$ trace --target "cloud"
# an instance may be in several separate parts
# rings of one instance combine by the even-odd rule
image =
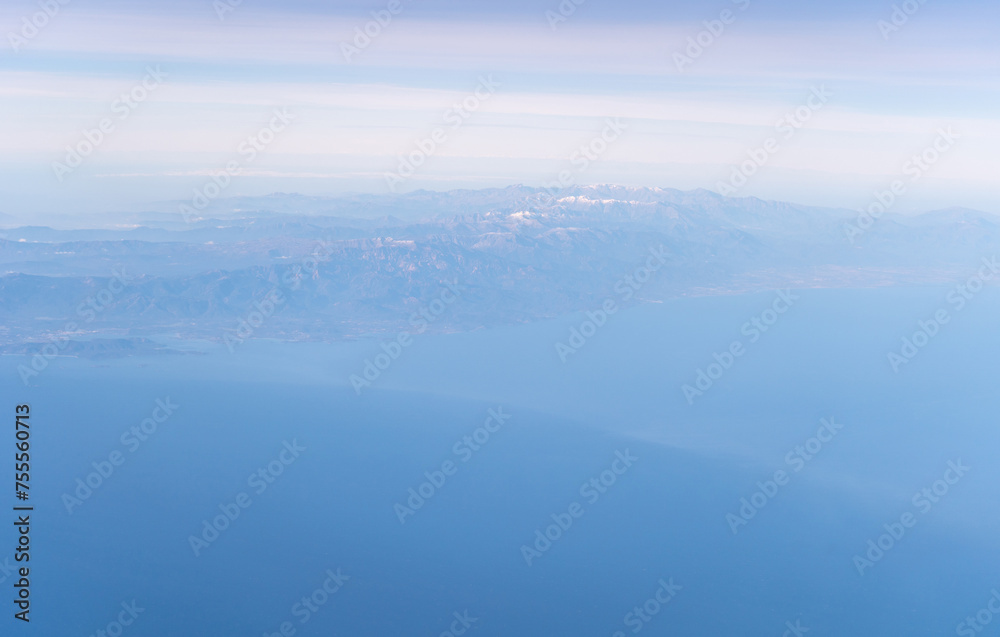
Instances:
[[[708,188],[776,130],[774,122],[803,102],[811,87],[826,84],[836,96],[762,171],[760,187],[799,192],[803,173],[861,182],[896,174],[907,155],[923,148],[937,127],[948,124],[967,134],[957,149],[929,178],[932,186],[956,187],[991,188],[992,155],[1000,140],[1000,123],[992,106],[997,100],[998,44],[987,23],[955,10],[944,16],[930,5],[889,43],[880,36],[873,19],[879,12],[848,3],[834,19],[817,20],[790,9],[783,17],[755,4],[682,73],[672,59],[719,9],[688,2],[672,17],[651,10],[645,21],[624,10],[620,20],[599,21],[583,15],[553,32],[536,11],[549,3],[526,3],[495,19],[421,11],[414,2],[348,65],[338,46],[371,17],[358,7],[356,15],[317,15],[314,4],[296,4],[293,10],[261,14],[245,3],[220,23],[206,3],[184,5],[184,10],[144,13],[133,5],[72,4],[19,54],[6,56],[0,69],[0,163],[38,162],[30,179],[9,180],[5,187],[46,192],[50,164],[109,112],[113,99],[142,78],[146,64],[160,64],[170,77],[161,89],[117,128],[75,180],[91,177],[174,180],[208,174],[236,154],[241,141],[259,129],[273,107],[290,107],[299,117],[245,177],[280,184],[281,180],[345,181],[391,171],[399,155],[441,123],[445,113],[474,89],[480,75],[493,74],[503,87],[438,150],[422,178],[436,183],[465,182],[471,173],[498,181],[544,181],[611,116],[630,121],[629,133],[592,170],[606,181],[634,172],[650,181],[673,178]],[[29,5],[7,6],[8,25]]]

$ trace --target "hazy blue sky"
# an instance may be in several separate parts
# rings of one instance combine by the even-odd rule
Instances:
[[[22,33],[23,19],[40,11],[35,1],[7,0],[0,9],[4,47],[0,57],[0,213],[120,208],[142,202],[186,199],[231,160],[241,160],[242,174],[226,189],[225,195],[296,191],[312,194],[388,191],[386,174],[397,170],[399,159],[440,126],[446,139],[398,190],[551,183],[565,169],[573,183],[615,183],[714,190],[749,153],[774,137],[779,147],[737,194],[857,208],[905,172],[907,159],[936,142],[939,129],[951,129],[959,138],[909,186],[898,210],[964,205],[1000,212],[995,151],[1000,146],[998,5],[994,2],[912,1],[916,10],[891,33],[878,21],[892,22],[894,2],[758,0],[653,3],[585,0],[558,24],[559,0],[485,3],[402,0],[399,11],[368,46],[347,57],[342,49],[390,0],[268,2],[245,0],[219,17],[218,3],[69,0],[30,38]],[[58,181],[53,167],[107,116],[114,126],[80,167]],[[252,162],[239,154],[240,143],[267,123],[279,106],[296,117]],[[484,76],[500,85],[457,129],[446,123],[449,109],[473,93]],[[627,127],[595,161],[573,162],[574,151],[602,133],[610,116]],[[779,119],[803,106],[820,86],[831,96],[789,138],[775,128]],[[157,64],[168,77],[123,119],[119,95],[132,91]],[[728,9],[730,23],[682,68],[674,57]]]

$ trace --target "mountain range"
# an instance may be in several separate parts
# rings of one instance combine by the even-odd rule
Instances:
[[[117,214],[51,227],[25,226],[0,229],[0,353],[27,353],[55,340],[114,344],[114,351],[130,352],[122,338],[143,349],[151,336],[223,342],[269,298],[281,300],[252,333],[252,337],[328,341],[391,334],[413,328],[414,316],[438,298],[447,283],[461,288],[460,300],[421,327],[436,331],[455,331],[539,320],[598,307],[609,297],[628,305],[693,295],[732,294],[779,288],[868,287],[954,283],[974,273],[980,261],[1000,253],[1000,216],[964,208],[862,219],[858,211],[810,207],[750,198],[728,198],[706,190],[687,191],[607,185],[571,187],[555,192],[521,186],[498,189],[324,198],[287,194],[217,200],[195,218],[184,219],[173,204],[144,212]],[[622,282],[646,265],[652,249],[664,263],[624,299]],[[98,355],[101,347],[77,345],[78,355]]]

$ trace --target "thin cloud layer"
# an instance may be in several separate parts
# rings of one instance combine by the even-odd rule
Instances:
[[[14,167],[0,182],[8,200],[23,206],[54,206],[93,187],[84,183],[97,174],[141,198],[138,186],[126,183],[139,175],[158,198],[170,198],[179,174],[211,172],[278,106],[295,110],[298,119],[261,157],[260,181],[247,174],[233,188],[291,190],[302,182],[281,184],[284,176],[306,179],[309,194],[384,190],[383,180],[362,177],[395,170],[402,155],[444,122],[486,76],[501,85],[495,95],[466,114],[409,187],[467,187],[476,175],[490,175],[490,182],[544,183],[613,116],[629,122],[628,134],[575,178],[583,184],[624,179],[645,185],[717,188],[730,172],[771,137],[781,136],[779,121],[805,107],[810,92],[818,87],[833,94],[829,102],[800,122],[744,193],[830,205],[849,205],[868,196],[867,185],[892,176],[945,125],[960,131],[961,142],[925,176],[921,186],[943,202],[997,210],[992,151],[1000,140],[996,116],[998,44],[968,13],[996,11],[987,5],[926,6],[892,32],[878,24],[893,8],[844,4],[834,20],[740,2],[714,9],[688,2],[666,16],[663,8],[628,6],[611,22],[596,19],[606,7],[547,23],[545,3],[515,4],[489,22],[472,10],[447,13],[443,4],[404,4],[396,16],[372,27],[371,9],[340,4],[336,14],[320,14],[315,4],[299,3],[264,12],[245,3],[219,17],[208,3],[139,6],[131,3],[68,4],[32,37],[0,59],[0,162]],[[160,65],[169,79],[110,131],[73,177],[56,184],[51,167],[112,112],[116,97],[131,92],[149,64]],[[12,33],[38,6],[13,2],[0,15]],[[366,163],[362,171],[343,163],[345,157]],[[837,187],[804,188],[825,179]],[[27,193],[52,192],[48,200]]]

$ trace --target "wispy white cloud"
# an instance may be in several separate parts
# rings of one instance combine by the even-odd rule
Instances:
[[[181,179],[207,175],[236,152],[240,141],[260,127],[273,106],[289,106],[298,118],[244,177],[272,184],[284,179],[360,183],[393,169],[397,156],[441,122],[444,112],[474,89],[479,74],[494,74],[503,87],[434,155],[422,179],[435,184],[462,183],[488,174],[495,180],[542,182],[600,127],[603,117],[620,117],[629,122],[629,131],[585,178],[611,181],[632,173],[656,184],[712,186],[753,147],[774,134],[775,122],[806,97],[811,86],[826,84],[836,95],[764,169],[755,187],[799,193],[804,174],[825,176],[839,184],[864,184],[896,174],[908,154],[923,148],[939,126],[951,125],[964,136],[960,145],[928,178],[928,188],[955,189],[955,204],[963,198],[960,188],[992,193],[1000,126],[995,112],[1000,47],[987,24],[940,20],[916,22],[887,43],[871,21],[737,22],[688,71],[678,72],[670,56],[703,27],[692,21],[621,25],[585,22],[552,32],[544,22],[425,20],[402,15],[349,65],[338,48],[363,18],[256,13],[247,6],[220,23],[214,16],[122,15],[88,12],[84,5],[73,5],[17,55],[7,55],[0,76],[0,163],[39,162],[31,180],[9,179],[0,188],[31,188],[40,193],[51,186],[49,165],[108,113],[113,99],[141,79],[145,64],[160,63],[169,76],[163,87],[119,126],[66,189],[86,179]]]

